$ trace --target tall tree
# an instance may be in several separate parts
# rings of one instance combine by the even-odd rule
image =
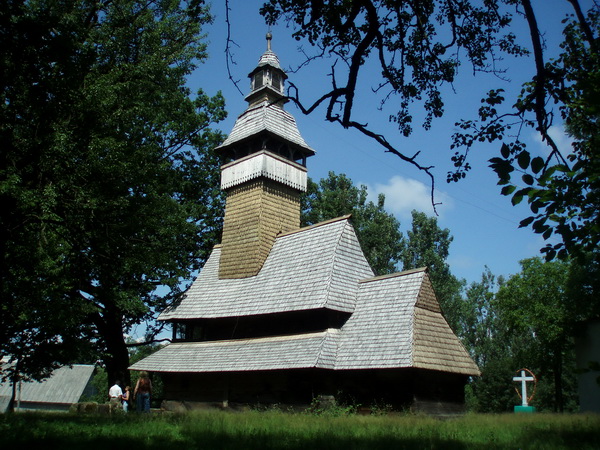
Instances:
[[[411,229],[407,231],[407,238],[403,243],[401,254],[401,260],[404,270],[422,267],[428,267],[431,280],[447,320],[453,330],[458,331],[460,327],[460,321],[462,305],[461,292],[465,282],[455,277],[451,272],[447,259],[449,255],[449,248],[453,239],[449,229],[441,229],[437,223],[437,217],[428,217],[425,213],[412,210],[412,224]]]
[[[532,258],[521,261],[522,272],[510,277],[498,292],[495,300],[497,309],[507,327],[516,335],[527,337],[535,348],[528,348],[530,353],[544,355],[538,362],[541,371],[540,376],[551,376],[553,381],[554,409],[562,412],[564,408],[563,383],[565,378],[564,367],[573,363],[573,347],[572,330],[579,316],[569,291],[570,264],[565,262],[544,262],[539,258]]]
[[[457,332],[463,343],[470,352],[471,356],[480,367],[484,367],[488,359],[498,348],[498,340],[499,331],[498,316],[493,304],[497,290],[504,282],[503,277],[496,278],[487,266],[479,282],[472,282],[466,290],[461,310]]]
[[[399,229],[400,223],[394,216],[386,212],[384,208],[385,198],[383,194],[379,195],[377,204],[366,199],[368,195],[366,186],[356,187],[350,179],[344,174],[337,175],[330,171],[327,178],[321,179],[317,185],[310,179],[307,192],[302,199],[302,225],[309,225],[348,214],[352,214],[352,222],[363,251],[374,272],[379,275],[392,273],[396,270],[403,238]]]
[[[8,0],[0,12],[0,93],[0,134],[3,145],[0,162],[1,225],[4,232],[0,238],[0,293],[2,300],[0,352],[18,362],[20,374],[40,379],[54,366],[81,358],[81,351],[99,352],[107,368],[110,382],[128,379],[128,353],[124,335],[133,325],[149,319],[179,292],[180,286],[201,263],[219,234],[222,203],[218,188],[218,160],[209,150],[223,138],[209,126],[225,116],[221,95],[210,98],[200,91],[193,95],[186,86],[186,77],[206,55],[200,28],[211,20],[203,1],[135,0],[88,1],[44,0]]]
[[[366,124],[376,123],[364,108],[356,108],[357,94],[370,84],[383,103],[397,101],[389,119],[396,123],[401,135],[408,136],[412,131],[416,105],[424,110],[423,126],[428,130],[434,118],[444,115],[444,86],[450,87],[457,79],[460,67],[468,66],[471,72],[492,72],[502,78],[511,78],[510,68],[502,66],[502,57],[529,54],[534,76],[525,84],[519,97],[508,100],[508,107],[503,107],[506,95],[501,86],[490,91],[478,112],[460,122],[451,147],[456,152],[450,157],[456,168],[448,174],[448,181],[459,181],[470,170],[469,151],[482,142],[498,142],[499,153],[490,161],[502,187],[501,194],[511,196],[514,205],[527,198],[533,215],[523,220],[521,226],[530,226],[547,240],[554,233],[562,239],[561,243],[544,247],[548,259],[590,251],[600,243],[600,232],[598,228],[599,168],[597,161],[599,60],[598,51],[600,6],[594,0],[586,14],[578,0],[563,0],[564,9],[572,12],[565,25],[562,55],[556,59],[544,41],[544,34],[557,32],[558,26],[546,31],[530,0],[446,0],[401,2],[385,0],[268,0],[260,10],[269,24],[282,20],[293,27],[295,39],[308,41],[317,51],[307,60],[331,56],[330,85],[326,84],[314,104],[303,105],[296,89],[291,92],[292,98],[306,114],[324,110],[326,119],[347,128],[354,128],[377,141],[382,147],[431,176],[434,207],[434,176],[422,153],[407,154],[392,144],[392,140]],[[548,146],[549,154],[545,158],[533,156],[524,145],[521,132],[527,127],[533,128]],[[549,132],[558,114],[576,141],[573,149],[561,150]],[[379,69],[380,78],[374,78],[367,68],[370,59]],[[516,45],[529,40],[529,45]]]

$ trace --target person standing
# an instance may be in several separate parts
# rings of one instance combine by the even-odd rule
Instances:
[[[128,408],[130,399],[131,392],[130,394],[130,386],[126,386],[125,390],[121,398],[122,400],[122,405],[124,412],[128,412]]]
[[[111,408],[112,409],[118,408],[120,406],[121,400],[123,393],[121,388],[119,385],[119,381],[117,380],[113,386],[109,389],[109,400]]]
[[[150,413],[150,399],[152,391],[152,384],[147,372],[142,371],[134,389],[134,398],[136,402],[137,411],[139,412]]]

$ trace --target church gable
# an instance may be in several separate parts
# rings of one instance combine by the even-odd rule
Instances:
[[[442,313],[441,309],[432,285],[429,276],[425,271],[423,282],[417,300],[416,306],[435,313]],[[425,269],[416,269],[414,270],[421,271]]]
[[[451,329],[443,316],[429,277],[425,274],[415,306],[413,321],[413,366],[419,368],[449,372],[475,376],[480,374],[479,370],[460,341]]]

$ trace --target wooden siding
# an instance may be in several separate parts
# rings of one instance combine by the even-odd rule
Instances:
[[[219,278],[242,278],[257,275],[269,254],[276,236],[280,233],[300,228],[300,208],[299,191],[270,180],[260,178],[230,189],[227,195],[223,232],[221,259],[219,269]]]
[[[306,168],[294,162],[265,150],[261,150],[222,166],[221,171],[221,190],[227,190],[233,187],[252,180],[263,177],[271,180],[276,181],[300,191],[305,192],[307,187],[307,172]]]

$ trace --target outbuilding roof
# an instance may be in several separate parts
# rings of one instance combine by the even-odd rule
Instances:
[[[70,405],[79,401],[94,372],[94,366],[77,364],[70,367],[63,367],[56,369],[50,377],[40,382],[34,381],[22,382],[20,386],[20,402],[27,403],[51,405]],[[12,385],[7,382],[0,385],[0,397],[6,397],[10,398],[12,394]]]

